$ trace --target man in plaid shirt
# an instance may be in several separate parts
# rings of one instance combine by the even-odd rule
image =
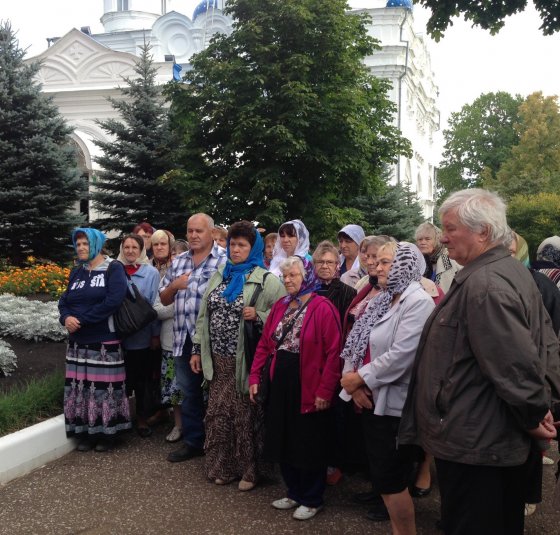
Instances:
[[[182,417],[183,447],[168,454],[169,462],[180,462],[203,454],[204,434],[204,404],[202,386],[203,375],[193,373],[189,365],[192,348],[192,339],[202,298],[209,280],[219,266],[226,262],[226,254],[224,249],[214,244],[212,234],[214,222],[208,215],[200,213],[190,217],[187,223],[187,234],[190,250],[176,257],[161,282],[159,290],[162,305],[175,304],[173,329],[174,335],[173,354],[175,358],[175,371],[178,383],[184,398],[181,407]]]

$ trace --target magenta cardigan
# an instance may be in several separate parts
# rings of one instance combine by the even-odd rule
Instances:
[[[339,315],[337,310],[327,298],[313,294],[314,296],[307,306],[300,335],[301,414],[315,411],[315,398],[319,397],[331,401],[338,389],[341,374],[342,364],[340,357],[342,336]],[[278,324],[282,318],[288,306],[282,298],[274,304],[266,321],[261,339],[257,347],[249,378],[249,385],[259,384],[261,371],[269,354],[273,355],[270,374],[272,380],[276,362],[276,342],[272,336]]]

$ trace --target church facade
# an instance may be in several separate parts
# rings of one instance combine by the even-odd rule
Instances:
[[[98,167],[94,160],[100,153],[93,140],[109,141],[105,132],[96,124],[96,120],[119,117],[106,98],[119,98],[124,76],[133,76],[140,47],[146,42],[151,43],[159,84],[173,79],[174,64],[180,65],[185,73],[192,54],[203,50],[216,32],[228,34],[232,32],[232,19],[223,13],[225,0],[202,0],[190,16],[181,12],[181,0],[104,0],[104,13],[101,19],[105,33],[92,35],[88,27],[73,29],[61,38],[48,39],[52,44],[43,53],[26,61],[42,60],[42,67],[38,74],[44,92],[50,95],[73,130],[72,138],[77,148],[83,178],[94,188]],[[380,41],[381,49],[365,60],[373,75],[389,79],[393,86],[389,96],[397,106],[394,123],[411,142],[413,151],[412,158],[401,157],[393,169],[393,182],[407,183],[420,199],[426,219],[433,215],[437,154],[433,137],[439,129],[438,92],[431,69],[429,53],[423,37],[414,32],[411,0],[372,1],[378,6],[362,10],[370,15],[369,33]],[[98,216],[84,200],[79,208],[93,221]]]

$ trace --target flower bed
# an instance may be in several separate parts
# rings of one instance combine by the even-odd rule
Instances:
[[[65,290],[68,280],[70,269],[65,267],[61,267],[52,263],[37,263],[33,257],[28,257],[29,266],[24,268],[14,267],[7,267],[4,271],[0,272],[0,293],[9,293],[20,296],[26,296],[34,294],[46,293],[57,299]]]

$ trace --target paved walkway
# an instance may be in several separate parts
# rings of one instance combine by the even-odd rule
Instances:
[[[351,493],[369,490],[367,483],[359,476],[346,477],[340,484],[326,491],[327,507],[315,519],[305,522],[293,521],[290,512],[276,511],[270,505],[271,501],[285,494],[279,477],[247,493],[239,492],[235,484],[219,487],[206,481],[202,472],[203,458],[198,458],[184,463],[172,464],[164,459],[175,446],[164,443],[165,429],[159,428],[150,439],[143,440],[131,433],[120,448],[106,454],[73,452],[65,457],[5,486],[0,488],[0,535],[122,535],[244,534],[354,534],[382,535],[391,533],[389,523],[373,523],[364,518],[365,508],[352,504]],[[553,467],[545,466],[545,501],[526,522],[526,535],[558,535],[560,531],[560,512],[552,510]],[[418,535],[437,534],[435,522],[438,517],[439,497],[435,490],[428,498],[416,500]]]

